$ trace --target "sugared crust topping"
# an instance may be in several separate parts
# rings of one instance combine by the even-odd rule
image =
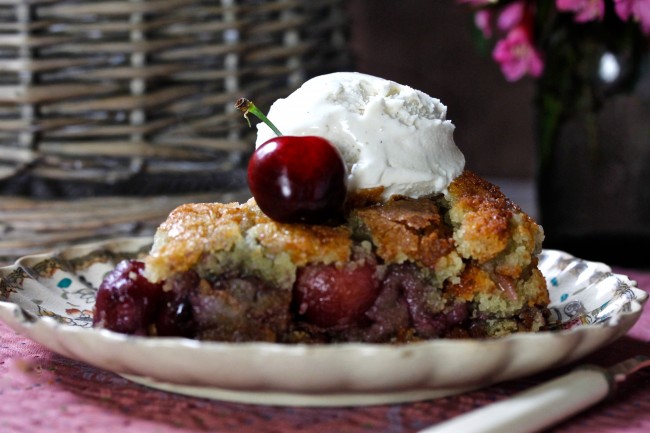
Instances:
[[[344,262],[349,260],[352,242],[350,238],[350,230],[346,227],[332,227],[319,225],[297,224],[283,224],[270,221],[258,225],[250,230],[261,246],[267,250],[269,254],[278,254],[282,252],[288,253],[293,263],[298,266],[302,266],[308,263],[327,263]]]
[[[453,251],[453,241],[451,231],[443,224],[443,220],[437,205],[431,200],[421,199],[417,200],[405,198],[398,200],[393,200],[381,206],[372,206],[352,211],[352,219],[359,227],[359,231],[368,235],[377,247],[377,255],[388,263],[401,263],[408,260],[418,263],[429,268],[434,268],[440,258],[449,254]]]
[[[469,171],[465,172],[450,184],[448,198],[450,207],[449,216],[454,227],[454,237],[460,254],[464,257],[473,259],[483,263],[493,259],[506,251],[516,236],[517,243],[527,244],[529,251],[538,251],[541,247],[542,234],[541,229],[535,222],[501,192],[499,188]]]
[[[373,192],[357,198],[346,225],[334,226],[306,224],[284,224],[273,221],[260,211],[253,199],[241,204],[200,203],[182,205],[172,212],[156,233],[152,250],[147,260],[147,275],[155,281],[201,266],[206,257],[236,252],[243,260],[218,269],[219,273],[242,262],[248,254],[269,261],[266,266],[277,267],[276,257],[284,257],[286,276],[296,268],[311,263],[343,263],[349,260],[355,239],[364,238],[371,241],[377,255],[385,263],[402,263],[409,261],[439,272],[441,266],[459,265],[459,256],[480,264],[495,261],[496,273],[516,279],[529,266],[534,256],[541,248],[543,233],[540,227],[517,206],[504,196],[497,187],[470,172],[466,171],[450,184],[448,195],[416,199],[397,197],[386,203],[376,203]],[[282,277],[289,284],[290,277]],[[205,266],[215,266],[212,261]],[[277,272],[269,268],[265,272]],[[259,272],[250,267],[251,272]]]
[[[497,285],[486,272],[475,266],[470,265],[466,266],[460,277],[460,281],[456,284],[449,284],[444,287],[447,294],[454,298],[468,301],[472,301],[478,293],[484,293],[489,294],[498,289]]]
[[[230,250],[241,237],[242,226],[250,224],[257,217],[248,208],[235,203],[192,203],[181,205],[172,211],[166,220],[160,225],[154,238],[154,244],[150,253],[146,260],[147,276],[156,281],[175,273],[185,272],[193,268],[199,261],[203,255],[212,251]]]
[[[207,203],[183,204],[171,212],[167,220],[161,224],[154,238],[154,244],[146,262],[147,276],[155,281],[163,279],[174,273],[184,272],[198,266],[203,258],[214,254],[231,251],[236,248],[263,249],[263,254],[270,257],[286,254],[296,267],[312,262],[330,263],[347,261],[350,255],[351,247],[350,231],[346,228],[303,224],[283,224],[275,222],[263,214],[252,199],[245,203]]]

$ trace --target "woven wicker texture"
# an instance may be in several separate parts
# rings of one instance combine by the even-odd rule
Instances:
[[[244,168],[253,148],[255,129],[250,129],[233,104],[240,97],[248,97],[265,112],[276,98],[285,96],[313,75],[349,68],[344,0],[4,0],[0,0],[0,263],[10,262],[21,256],[79,242],[125,235],[149,235],[176,205],[192,201],[240,201],[248,197]]]
[[[239,96],[248,97],[264,110],[277,98],[286,95],[310,76],[347,67],[344,0],[125,0],[105,1],[8,0],[0,2],[0,193],[36,197],[69,197],[225,190],[242,186],[245,182],[243,166],[253,146],[253,132],[232,105]]]
[[[0,200],[0,266],[6,265],[23,256],[47,251],[73,244],[123,236],[151,236],[159,224],[165,220],[171,210],[182,203],[193,202],[221,202],[242,201],[248,198],[247,190],[233,191],[235,192],[188,194],[164,196],[136,197],[110,197],[56,200],[40,200],[28,198],[6,197]]]

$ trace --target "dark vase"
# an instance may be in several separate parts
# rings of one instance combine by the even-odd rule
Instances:
[[[635,23],[625,23],[612,19],[608,21],[582,26],[570,25],[558,27],[547,39],[545,73],[537,82],[538,162],[537,182],[540,219],[546,234],[545,247],[561,249],[585,259],[601,261],[611,265],[650,268],[650,108],[650,51],[647,37],[642,34]]]

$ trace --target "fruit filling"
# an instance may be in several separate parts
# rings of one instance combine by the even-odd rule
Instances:
[[[188,271],[154,285],[142,276],[143,263],[135,260],[123,260],[106,278],[99,289],[95,311],[95,325],[126,334],[188,337],[197,339],[235,342],[258,341],[289,343],[321,343],[355,341],[374,342],[404,342],[438,338],[482,338],[490,335],[489,328],[498,322],[524,330],[533,329],[546,313],[542,306],[524,306],[513,321],[482,311],[478,302],[458,300],[456,287],[450,283],[441,289],[436,287],[421,269],[411,263],[384,265],[375,254],[364,252],[345,265],[325,264],[311,264],[298,268],[292,290],[272,286],[257,277],[236,275],[223,275],[213,279],[200,278],[196,272]]]

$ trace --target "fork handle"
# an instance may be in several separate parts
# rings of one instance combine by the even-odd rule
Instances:
[[[605,370],[597,368],[579,369],[544,384],[540,385],[502,401],[465,414],[423,430],[417,433],[528,433],[538,431],[583,410],[605,398],[610,393],[611,383],[608,374]]]

